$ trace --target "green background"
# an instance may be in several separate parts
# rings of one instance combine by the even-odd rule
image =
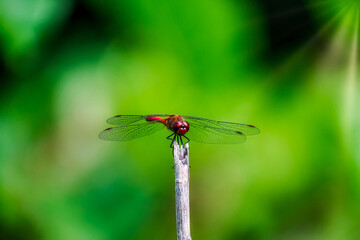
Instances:
[[[215,145],[190,142],[191,187],[191,227],[193,239],[221,240],[256,239],[324,239],[329,240],[360,239],[360,131],[358,59],[359,1],[276,1],[264,0],[250,1],[222,0],[205,1],[87,0],[0,0],[0,70],[1,84],[0,107],[0,239],[7,239],[94,240],[117,239],[175,239],[174,176],[172,155],[165,132],[127,142],[107,142],[96,138],[99,132],[108,127],[104,120],[116,114],[181,114],[255,125],[262,131],[259,135],[249,137],[246,143],[238,145]]]

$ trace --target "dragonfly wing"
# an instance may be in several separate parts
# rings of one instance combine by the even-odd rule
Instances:
[[[260,133],[259,129],[252,125],[243,124],[237,123],[227,122],[212,120],[204,118],[195,117],[189,116],[184,116],[184,119],[189,122],[190,126],[195,124],[198,125],[205,127],[211,127],[221,129],[225,129],[232,130],[236,132],[241,132],[242,134],[249,135],[255,135]]]
[[[155,115],[117,115],[106,120],[108,121],[105,121],[109,124],[116,125],[127,125],[135,123],[142,120],[146,120],[146,118],[156,116],[168,116],[170,115],[162,114],[159,114]]]
[[[246,136],[240,132],[228,129],[220,128],[216,128],[208,126],[200,125],[195,123],[191,123],[189,131],[186,133],[185,137],[186,136],[192,141],[200,142],[205,143],[220,143],[226,144],[237,143],[241,143],[246,141]]]
[[[147,122],[140,124],[128,125],[117,127],[110,128],[106,129],[99,134],[99,138],[104,140],[117,141],[126,141],[145,136],[152,134],[156,132],[165,128],[165,125],[160,122]]]

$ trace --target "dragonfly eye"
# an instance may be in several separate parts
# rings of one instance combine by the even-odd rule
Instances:
[[[182,126],[180,128],[176,129],[177,134],[181,135],[181,136],[187,133],[188,129],[186,127]]]
[[[179,121],[176,121],[173,126],[174,129],[177,129],[181,127],[182,125],[183,124]]]

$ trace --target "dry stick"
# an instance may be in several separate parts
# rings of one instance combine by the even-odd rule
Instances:
[[[173,148],[174,163],[175,175],[175,187],[176,209],[176,214],[177,236],[177,240],[191,240],[190,231],[190,224],[189,187],[189,145],[187,142],[184,147],[179,147],[178,143],[175,141]]]

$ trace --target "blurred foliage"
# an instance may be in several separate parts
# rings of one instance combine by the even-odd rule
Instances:
[[[0,75],[1,79],[0,122],[0,239],[175,239],[175,226],[173,165],[169,143],[162,134],[122,143],[100,141],[96,136],[106,125],[106,118],[119,114],[135,114],[174,113],[256,125],[262,132],[240,145],[211,145],[191,143],[191,225],[193,239],[223,240],[228,239],[360,239],[360,221],[360,115],[356,108],[359,101],[358,52],[359,2],[354,0],[342,1],[263,0],[251,1],[172,1],[18,0],[0,0]]]

